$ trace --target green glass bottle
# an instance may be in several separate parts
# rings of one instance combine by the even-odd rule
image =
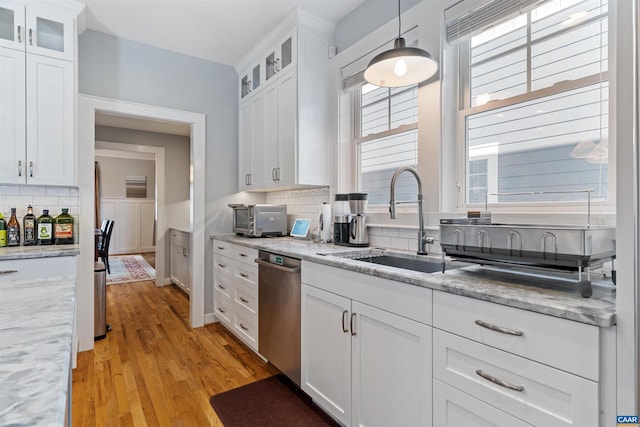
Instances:
[[[27,214],[23,218],[23,245],[27,246],[36,245],[36,218],[33,213],[33,209],[31,205],[28,206]]]
[[[68,208],[63,208],[61,214],[55,218],[55,229],[54,227],[55,243],[56,245],[69,244],[75,243],[74,238],[74,219],[68,212]]]
[[[54,244],[53,227],[55,221],[54,218],[49,215],[49,209],[43,209],[43,215],[37,218],[37,237],[39,245],[50,245]]]
[[[2,214],[2,212],[0,212],[0,247],[6,247],[7,245],[7,234],[6,223]]]

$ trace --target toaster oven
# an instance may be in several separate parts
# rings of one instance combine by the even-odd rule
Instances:
[[[249,237],[287,236],[287,209],[286,205],[261,204],[246,205],[240,204],[228,204],[233,210],[233,232],[238,235]]]

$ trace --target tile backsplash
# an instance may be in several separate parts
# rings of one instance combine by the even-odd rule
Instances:
[[[25,185],[0,185],[0,210],[7,220],[10,216],[10,209],[15,207],[18,219],[22,224],[22,218],[27,212],[28,204],[33,207],[34,215],[38,216],[42,215],[43,209],[49,209],[49,214],[54,217],[60,214],[62,208],[69,208],[69,214],[73,216],[76,222],[78,221],[79,199],[79,191],[77,187],[64,187]]]
[[[316,188],[296,190],[289,190],[266,193],[266,203],[271,204],[286,204],[287,208],[288,230],[290,230],[296,218],[301,218],[311,219],[310,233],[314,239],[318,234],[320,207],[323,203],[331,203],[330,198],[330,191],[329,187]]]

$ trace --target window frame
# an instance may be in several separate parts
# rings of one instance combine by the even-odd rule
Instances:
[[[525,47],[527,54],[527,92],[504,99],[493,100],[481,105],[471,106],[470,59],[471,37],[457,44],[457,54],[458,67],[455,77],[458,81],[458,98],[455,106],[457,114],[457,156],[455,178],[459,190],[457,211],[465,211],[469,209],[487,208],[493,211],[512,212],[551,212],[572,213],[576,211],[575,207],[585,206],[585,201],[539,201],[467,203],[467,193],[469,186],[469,177],[467,173],[468,155],[466,124],[467,117],[475,114],[507,107],[604,82],[609,82],[609,126],[608,196],[606,200],[591,200],[591,206],[598,206],[605,210],[615,212],[616,199],[615,124],[614,94],[615,90],[615,58],[614,51],[615,41],[611,35],[616,33],[613,27],[615,20],[615,1],[608,1],[608,25],[609,41],[607,46],[608,54],[608,66],[606,71],[577,79],[561,81],[547,87],[531,91],[531,49],[532,43],[528,40]],[[570,27],[562,31],[548,34],[535,41],[537,43],[570,31],[577,27]],[[602,18],[599,15],[579,23],[582,27]],[[527,32],[530,33],[531,18],[528,10],[527,15]]]

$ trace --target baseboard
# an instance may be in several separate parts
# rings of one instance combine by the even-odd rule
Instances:
[[[215,315],[214,313],[205,313],[204,318],[204,324],[209,324],[219,322],[219,321]]]

